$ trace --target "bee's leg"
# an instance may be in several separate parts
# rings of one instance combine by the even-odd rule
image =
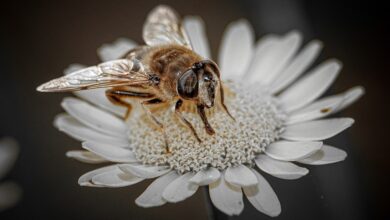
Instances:
[[[127,102],[122,100],[122,97],[117,95],[113,93],[112,94],[112,90],[107,90],[106,92],[106,96],[110,102],[114,104],[115,105],[121,106],[126,108],[127,110],[124,117],[125,121],[129,116],[130,114],[132,109],[132,105],[131,104]]]
[[[132,109],[132,105],[129,103],[123,100],[125,98],[150,98],[154,96],[152,94],[144,93],[133,92],[129,91],[116,89],[114,88],[115,89],[110,89],[106,91],[106,95],[110,102],[114,103],[113,104],[127,108],[127,110],[124,117],[125,121],[129,116],[130,114]]]
[[[153,99],[141,102],[141,104],[144,110],[147,114],[155,123],[159,128],[163,129],[164,126],[163,125],[152,113],[146,106],[149,105],[158,104],[162,103],[162,100],[161,100],[157,98],[155,99]]]
[[[166,150],[167,153],[170,153],[171,151],[168,144],[168,141],[166,133],[164,129],[164,125],[156,118],[150,110],[150,109],[145,106],[150,105],[151,105],[163,103],[163,100],[162,100],[158,98],[154,98],[146,101],[141,102],[141,104],[143,108],[146,113],[154,122],[160,129],[164,136],[164,138]]]
[[[214,130],[209,123],[205,112],[204,107],[203,105],[197,105],[198,114],[199,114],[204,124],[206,132],[210,135],[216,134]]]
[[[176,102],[175,107],[175,112],[178,117],[183,121],[186,126],[190,128],[193,134],[200,144],[202,142],[191,123],[186,119],[184,117],[181,113],[180,109],[183,103],[184,102],[180,99]]]

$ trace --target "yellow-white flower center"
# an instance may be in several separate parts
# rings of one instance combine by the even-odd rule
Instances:
[[[192,171],[198,171],[207,167],[214,167],[221,170],[233,165],[244,164],[251,165],[255,156],[263,151],[266,146],[278,139],[280,133],[283,125],[284,116],[277,106],[276,100],[258,88],[246,88],[238,84],[229,83],[228,87],[230,92],[226,95],[226,104],[230,112],[234,116],[235,121],[230,118],[219,106],[217,106],[207,111],[209,121],[216,133],[212,136],[207,134],[204,128],[204,125],[194,109],[185,105],[186,111],[182,113],[186,119],[193,125],[202,142],[198,142],[189,128],[184,125],[175,115],[172,109],[158,110],[154,112],[156,116],[164,125],[168,143],[171,152],[167,153],[163,134],[155,127],[151,121],[145,114],[129,119],[130,134],[129,138],[137,158],[145,164],[160,165],[167,165],[181,173]]]

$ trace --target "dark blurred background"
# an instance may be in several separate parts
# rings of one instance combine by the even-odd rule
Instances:
[[[55,129],[52,124],[54,116],[63,111],[59,105],[65,94],[38,94],[35,90],[37,85],[60,75],[67,65],[73,63],[94,64],[99,61],[95,51],[101,44],[111,42],[120,37],[127,37],[142,43],[141,35],[142,25],[146,15],[157,4],[164,3],[173,6],[182,15],[199,15],[205,20],[213,54],[216,58],[222,33],[228,23],[240,18],[247,18],[254,26],[257,38],[267,33],[283,34],[292,29],[303,31],[306,42],[316,37],[324,42],[325,48],[319,60],[335,57],[344,62],[344,68],[330,92],[338,93],[358,84],[366,87],[366,96],[339,115],[353,117],[356,121],[353,127],[327,142],[348,151],[348,158],[344,162],[325,166],[311,167],[309,175],[294,181],[281,180],[264,174],[278,195],[282,205],[282,213],[277,219],[385,219],[389,219],[388,208],[389,189],[388,184],[390,147],[387,141],[389,130],[388,72],[389,28],[389,9],[385,3],[329,0],[325,1],[272,0],[214,1],[207,0],[191,1],[90,1],[14,1],[2,4],[0,18],[0,136],[14,136],[21,144],[21,154],[14,168],[6,178],[17,181],[23,188],[24,194],[20,204],[0,214],[0,219],[201,219],[208,218],[204,194],[200,191],[186,201],[157,208],[145,209],[137,207],[133,201],[146,187],[149,182],[144,182],[131,187],[116,189],[102,189],[78,187],[77,180],[80,175],[98,167],[81,163],[65,158],[65,151],[79,148],[80,144]],[[270,219],[257,212],[247,203],[244,211],[238,219]]]

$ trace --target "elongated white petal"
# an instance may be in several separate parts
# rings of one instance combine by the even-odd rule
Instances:
[[[323,147],[318,151],[312,155],[303,159],[299,160],[298,162],[311,165],[321,165],[339,162],[344,160],[347,156],[346,152],[340,149],[327,145],[323,145]]]
[[[267,69],[264,69],[265,72],[268,72],[266,77],[261,80],[265,83],[263,84],[269,85],[281,72],[291,60],[298,50],[301,45],[302,41],[302,36],[300,32],[296,31],[292,31],[288,33],[281,40],[280,46],[278,47],[273,56],[274,57],[273,62],[270,62]]]
[[[74,64],[71,64],[63,70],[64,75],[67,75],[71,73],[75,72],[84,68],[87,68],[88,66],[82,64],[76,63],[72,63]]]
[[[101,143],[89,141],[85,141],[87,142],[83,142],[82,146],[83,148],[92,152],[100,156],[101,157],[113,162],[125,163],[138,162],[133,152],[129,149],[105,143]]]
[[[108,162],[107,160],[103,158],[96,154],[89,151],[79,150],[75,150],[66,152],[67,157],[75,159],[81,162],[93,164]]]
[[[263,66],[266,66],[267,64],[272,55],[279,46],[281,44],[282,40],[280,36],[277,36],[270,34],[261,38],[256,44],[255,48],[253,52],[253,56],[247,71],[246,71],[245,75],[248,79],[255,80],[261,80],[262,77],[266,77],[264,75],[264,71],[259,71],[263,69]]]
[[[350,89],[343,94],[344,101],[341,104],[335,111],[336,112],[340,111],[352,104],[360,98],[364,93],[364,88],[360,86],[357,86]]]
[[[272,188],[269,184],[257,171],[253,170],[253,171],[256,176],[258,180],[258,184],[254,186],[244,187],[243,186],[243,190],[247,198],[254,207],[259,211],[263,213],[272,217],[278,216],[281,212],[281,206],[276,194]]]
[[[125,38],[120,38],[118,39],[112,43],[108,44],[104,44],[99,48],[98,48],[97,52],[101,60],[105,62],[108,61],[118,59],[125,55],[129,51],[137,46],[137,44],[133,41],[129,39]]]
[[[321,95],[332,83],[336,77],[338,73],[341,68],[341,63],[335,60],[331,60],[325,62],[318,67],[310,73],[301,79],[286,90],[279,96],[281,102],[282,102],[285,111],[290,112],[297,109],[303,107],[311,102]]]
[[[82,175],[78,180],[78,184],[81,186],[97,187],[101,187],[103,186],[96,185],[93,183],[92,182],[92,178],[97,175],[107,172],[117,169],[118,169],[116,165],[112,165],[104,167],[94,170],[93,170]]]
[[[202,170],[196,173],[189,181],[200,186],[208,185],[216,181],[220,178],[221,174],[220,173],[216,168],[211,167],[204,170]]]
[[[264,85],[268,85],[281,71],[295,54],[298,49],[301,45],[302,37],[300,33],[296,31],[292,31],[282,38],[271,48],[266,52],[269,52],[265,54],[257,60],[252,61],[255,65],[256,68],[250,68],[250,75],[248,80],[252,82],[260,82]]]
[[[105,93],[106,93],[107,88],[104,88],[100,89],[86,90],[75,92],[74,93],[75,95],[92,103],[103,109],[113,113],[122,118],[125,114],[127,109],[123,107],[112,104],[107,98]]]
[[[245,20],[240,20],[230,24],[227,28],[223,36],[220,50],[219,55],[219,62],[222,74],[221,76],[225,79],[232,78],[237,78],[243,74],[246,70],[251,60],[252,55],[253,51],[254,35],[252,28],[249,23]]]
[[[257,178],[249,168],[243,165],[238,165],[238,166],[226,168],[228,169],[225,172],[225,180],[229,183],[233,185],[244,187],[245,186],[249,186],[257,184]]]
[[[113,137],[99,132],[87,127],[81,123],[71,116],[65,114],[57,115],[54,121],[54,124],[59,130],[80,141],[93,141],[103,143],[109,143],[118,146],[128,146],[129,144],[127,138]]]
[[[278,75],[273,81],[270,86],[271,92],[275,94],[285,88],[289,85],[308,69],[308,68],[314,61],[317,57],[322,47],[322,43],[318,41],[312,41],[304,47],[300,53],[293,59],[287,65]]]
[[[232,185],[225,181],[225,179],[222,174],[221,178],[217,181],[209,185],[209,192],[211,200],[215,207],[224,213],[231,216],[234,215],[239,215],[242,211],[244,207],[243,199],[242,194],[241,188],[236,186]]]
[[[334,118],[332,119],[328,119],[318,120],[300,123],[287,126],[284,131],[281,135],[282,138],[290,140],[302,141],[323,140],[327,139],[336,135],[352,125],[354,122],[354,120],[350,118]]]
[[[19,147],[17,141],[12,138],[2,138],[0,141],[0,179],[8,172],[15,162],[17,157],[19,153]]]
[[[353,103],[361,97],[364,93],[364,89],[359,86],[352,88],[345,92],[341,94],[326,97],[315,102],[303,108],[296,111],[292,112],[285,123],[286,124],[293,124],[302,122],[321,118],[337,112],[347,107]]]
[[[194,16],[186,16],[183,20],[183,25],[187,33],[194,51],[205,58],[211,58],[210,50],[208,41],[205,30],[205,25],[203,21],[200,17]]]
[[[294,161],[299,160],[311,155],[320,149],[322,145],[322,142],[293,142],[283,141],[279,141],[271,144],[266,148],[265,153],[270,157],[278,160],[289,161]]]
[[[331,114],[340,106],[344,99],[342,95],[338,95],[340,96],[335,96],[327,98],[322,99],[312,103],[309,105],[292,113],[290,115],[285,123],[286,125],[298,123],[312,120],[324,117]]]
[[[256,157],[255,161],[256,165],[263,171],[269,174],[282,179],[289,179],[287,180],[297,179],[309,173],[308,169],[301,167],[298,166],[293,163],[284,161],[275,160],[266,155],[261,154]]]
[[[22,191],[20,187],[16,184],[12,182],[3,182],[5,183],[0,183],[0,212],[6,209],[10,208],[16,204],[20,199],[22,194]]]
[[[165,166],[150,166],[139,164],[123,164],[118,167],[124,172],[143,178],[147,179],[151,178],[155,178],[165,174],[169,172],[170,171],[169,167]]]
[[[173,180],[177,179],[178,175],[175,170],[170,172],[158,178],[149,185],[148,187],[135,201],[136,204],[141,207],[153,207],[162,205],[166,203],[166,200],[163,199],[162,194],[164,190]]]
[[[102,89],[97,89],[78,91],[74,92],[75,95],[93,104],[102,108],[103,109],[122,117],[125,115],[126,109],[122,107],[112,104],[107,98],[105,94],[105,93],[107,89],[105,88],[100,88]],[[86,65],[78,64],[71,64],[64,70],[64,74],[66,75],[76,71],[87,67]]]
[[[165,200],[169,202],[174,203],[182,201],[191,196],[196,192],[199,186],[193,183],[189,182],[189,181],[194,175],[195,174],[189,172],[182,175],[180,176],[171,182],[164,190],[162,196]]]
[[[142,181],[143,179],[127,173],[125,173],[118,168],[116,167],[115,169],[95,175],[93,176],[91,180],[93,184],[102,186],[107,187],[123,187],[132,185]]]
[[[284,107],[284,111],[290,112],[305,106],[320,96],[332,83],[336,77],[338,73],[341,68],[341,63],[335,60],[331,60],[325,62],[318,67],[306,76],[301,79],[286,90],[279,96],[280,100]]]
[[[113,115],[91,105],[79,99],[69,97],[64,99],[62,103],[62,107],[71,115],[79,121],[92,128],[103,133],[111,135],[111,136],[126,137],[127,135],[128,128],[124,121]]]

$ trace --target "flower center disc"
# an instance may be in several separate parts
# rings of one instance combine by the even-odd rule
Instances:
[[[214,135],[208,135],[204,129],[204,125],[196,112],[190,109],[186,109],[183,113],[184,117],[193,125],[198,135],[202,142],[198,142],[189,128],[184,125],[176,116],[172,110],[167,108],[163,111],[158,111],[153,114],[164,124],[168,143],[171,153],[166,152],[164,137],[162,133],[152,124],[151,120],[144,113],[139,117],[131,117],[128,122],[130,129],[129,139],[137,158],[145,164],[156,165],[167,165],[181,173],[192,171],[197,171],[209,167],[214,167],[221,170],[233,165],[244,164],[251,164],[255,156],[263,151],[266,146],[278,139],[282,128],[284,116],[277,107],[276,102],[271,96],[257,89],[246,89],[242,86],[229,84],[230,95],[226,95],[226,104],[230,112],[234,116],[235,121],[230,118],[218,105],[207,111],[209,122],[216,132]]]

